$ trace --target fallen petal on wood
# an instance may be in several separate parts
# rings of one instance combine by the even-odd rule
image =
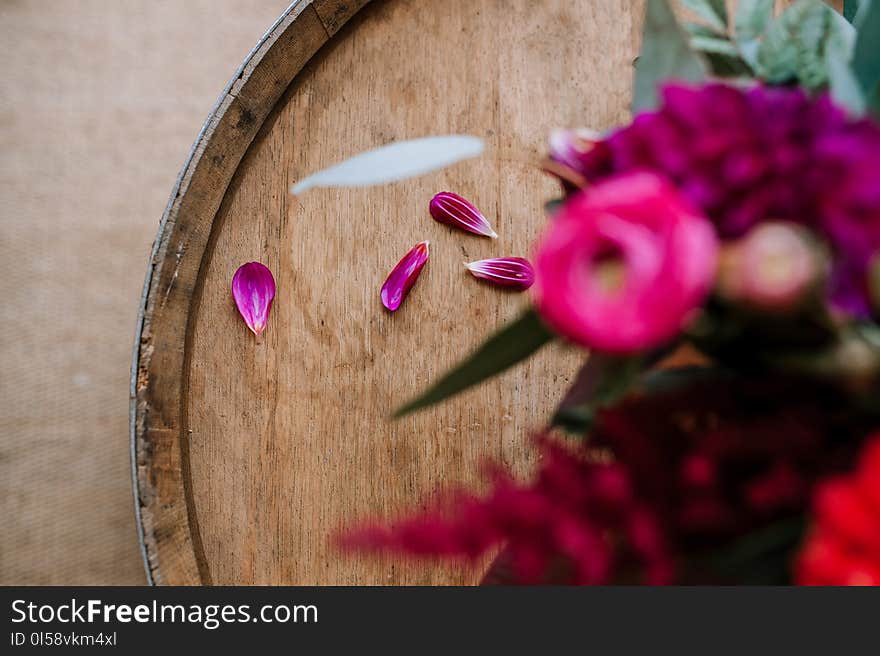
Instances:
[[[458,195],[451,192],[440,192],[433,197],[429,205],[429,211],[432,217],[438,222],[458,228],[471,233],[492,238],[497,238],[497,234],[492,228],[485,216],[470,202]]]
[[[248,327],[258,337],[266,327],[269,313],[276,291],[275,280],[270,270],[264,265],[258,262],[250,262],[239,267],[232,279],[232,294],[240,314]]]
[[[413,247],[398,263],[391,272],[382,287],[380,296],[384,307],[392,312],[396,311],[400,306],[417,279],[429,256],[429,241],[424,241]]]
[[[534,269],[529,261],[520,257],[504,257],[481,260],[465,264],[467,268],[474,277],[488,281],[498,285],[522,291],[526,290],[534,284],[535,278]]]
[[[463,135],[429,137],[397,142],[362,153],[333,166],[308,176],[291,187],[291,193],[297,195],[313,187],[362,187],[388,183],[420,175],[449,166],[462,160],[478,156],[483,152],[484,144],[480,138]]]

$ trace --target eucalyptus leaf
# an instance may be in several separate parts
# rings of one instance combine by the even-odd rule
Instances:
[[[451,135],[430,137],[397,142],[362,153],[333,166],[310,175],[291,187],[291,193],[297,195],[313,187],[362,187],[389,183],[424,174],[479,155],[483,152],[484,145],[482,140],[473,136]]]
[[[554,334],[545,326],[533,309],[529,309],[516,320],[491,337],[474,353],[466,360],[449,372],[421,395],[395,411],[394,416],[400,417],[449,398],[505,370],[530,356],[554,338]]]
[[[682,4],[706,21],[709,25],[721,31],[725,31],[727,26],[727,14],[725,0],[682,0]]]
[[[719,38],[727,38],[725,33],[717,30],[710,26],[700,23],[689,21],[685,21],[682,26],[686,32],[692,36],[701,36]]]
[[[880,115],[880,0],[861,0],[855,22],[858,30],[852,60],[852,68],[856,77],[864,91],[868,105],[876,114]]]
[[[845,57],[839,50],[830,47],[826,54],[826,64],[829,76],[829,86],[832,99],[838,104],[848,109],[853,116],[862,116],[866,110],[866,100],[863,90]]]
[[[739,0],[735,17],[735,35],[738,41],[754,41],[763,35],[773,16],[774,0]]]
[[[844,0],[843,7],[843,15],[848,21],[852,23],[855,18],[859,8],[859,4],[860,4],[858,0]]]
[[[705,52],[704,54],[714,76],[724,78],[738,78],[745,81],[753,79],[753,71],[743,57],[739,56],[736,57],[724,54]]]
[[[810,2],[809,6],[802,2],[798,2],[791,6],[778,18],[770,24],[758,49],[756,62],[759,74],[766,81],[777,84],[797,79],[799,49],[794,31],[798,28],[797,22],[805,19],[809,20],[812,13],[812,20],[816,20],[817,15],[821,21],[821,15],[815,11],[815,3]]]
[[[753,72],[757,70],[758,66],[758,53],[760,45],[759,41],[755,40],[750,41],[739,41],[738,44],[742,59],[746,62]]]
[[[633,113],[654,109],[659,105],[658,86],[669,80],[699,82],[705,79],[707,71],[704,61],[690,46],[688,36],[680,26],[667,0],[647,0],[641,52],[636,67],[632,107]]]
[[[823,88],[829,81],[827,53],[831,48],[846,59],[850,56],[855,39],[855,30],[842,16],[820,0],[798,0],[778,17],[766,31],[757,53],[757,67],[760,77],[771,83],[777,84],[797,80],[802,86],[813,90]]]
[[[696,50],[701,52],[725,55],[731,57],[738,58],[740,54],[737,46],[730,41],[724,38],[701,36],[692,36],[691,41],[691,46]]]
[[[858,29],[860,29],[867,16],[872,11],[872,4],[874,4],[874,0],[859,0],[852,23]]]

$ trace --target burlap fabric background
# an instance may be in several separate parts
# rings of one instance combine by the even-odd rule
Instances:
[[[136,538],[128,456],[128,387],[130,356],[138,305],[152,239],[175,178],[202,123],[238,64],[288,3],[284,0],[0,0],[0,35],[5,61],[0,86],[0,407],[0,584],[139,584],[145,581]]]

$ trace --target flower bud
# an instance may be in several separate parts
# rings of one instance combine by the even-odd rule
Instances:
[[[777,222],[769,222],[758,225],[739,241],[728,246],[722,258],[722,264],[719,276],[719,291],[726,298],[762,309],[780,312],[786,312],[798,306],[814,289],[824,269],[820,253],[805,230],[793,224]]]

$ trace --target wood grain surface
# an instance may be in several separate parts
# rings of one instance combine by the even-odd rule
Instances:
[[[131,383],[132,456],[136,479],[136,504],[138,527],[151,583],[208,583],[212,582],[199,537],[189,477],[189,452],[183,415],[185,407],[187,343],[194,300],[203,261],[210,256],[209,243],[216,213],[239,163],[269,112],[297,73],[340,25],[366,1],[350,2],[343,7],[333,0],[302,0],[293,4],[257,45],[228,86],[202,130],[171,194],[153,250],[138,326]]]
[[[390,423],[389,413],[517,313],[527,300],[469,279],[462,262],[499,255],[527,255],[544,221],[541,206],[555,186],[534,168],[549,128],[574,124],[605,128],[625,120],[640,7],[628,2],[375,0],[339,30],[353,3],[301,3],[238,78],[203,137],[175,195],[156,248],[138,357],[134,415],[143,535],[153,579],[159,583],[471,583],[479,568],[341,555],[332,544],[334,532],[360,518],[389,516],[429,501],[433,489],[473,483],[480,460],[489,456],[523,474],[533,460],[527,436],[542,425],[578,363],[579,355],[557,345],[488,384],[420,414]],[[416,180],[369,190],[311,191],[298,202],[286,191],[301,176],[355,153],[398,139],[445,133],[472,133],[487,140],[486,156]],[[275,271],[279,290],[267,333],[256,343],[237,316],[228,291],[233,271],[248,260],[261,260]],[[496,241],[469,236],[432,222],[426,208],[432,194],[446,188],[471,198],[489,217],[501,237]],[[382,309],[377,292],[385,275],[408,248],[430,238],[432,258],[403,308],[392,316]],[[278,101],[285,75],[293,81]]]
[[[389,413],[462,357],[527,304],[526,296],[503,293],[467,277],[462,262],[491,256],[528,255],[544,221],[542,204],[556,188],[534,168],[551,127],[581,125],[601,130],[625,122],[642,11],[641,1],[376,0],[372,2],[302,1],[289,13],[243,70],[211,121],[173,198],[156,250],[139,346],[134,415],[143,535],[153,579],[160,583],[265,584],[446,584],[475,582],[480,567],[347,556],[333,546],[334,533],[363,518],[388,517],[430,502],[433,489],[475,484],[479,461],[488,456],[523,474],[533,461],[528,434],[543,425],[582,356],[557,344],[491,382],[435,408],[391,423]],[[413,181],[367,190],[312,190],[297,201],[286,190],[305,175],[363,150],[401,139],[448,133],[475,134],[487,140],[486,156]],[[255,341],[236,314],[228,289],[236,267],[254,259],[275,271],[279,291],[265,335]],[[430,220],[428,200],[440,189],[461,193],[484,211],[501,237],[496,241],[465,235]],[[395,315],[383,311],[377,292],[387,272],[412,245],[429,238],[432,257],[407,301]]]
[[[332,533],[353,520],[418,507],[436,487],[472,482],[481,458],[490,456],[523,472],[532,460],[528,434],[542,425],[578,363],[578,354],[553,347],[523,366],[441,406],[391,423],[390,411],[444,371],[520,310],[527,298],[477,283],[466,275],[462,262],[499,255],[528,255],[544,219],[541,208],[555,186],[535,169],[549,126],[585,124],[605,128],[625,118],[633,44],[630,2],[437,2],[391,1],[371,4],[320,53],[298,77],[262,129],[235,176],[219,211],[192,322],[185,396],[192,497],[212,583],[348,584],[459,583],[474,581],[475,570],[342,556],[331,546]],[[296,201],[286,189],[305,174],[365,149],[396,140],[445,133],[475,134],[487,139],[487,156],[417,180],[369,190],[315,190]],[[255,343],[233,309],[228,286],[236,267],[248,260],[263,260],[276,274],[279,292],[264,340]],[[496,241],[474,237],[433,222],[426,209],[432,195],[446,188],[473,200],[490,218],[501,238]],[[386,273],[412,245],[429,238],[432,257],[410,297],[395,315],[383,311],[377,293]]]

